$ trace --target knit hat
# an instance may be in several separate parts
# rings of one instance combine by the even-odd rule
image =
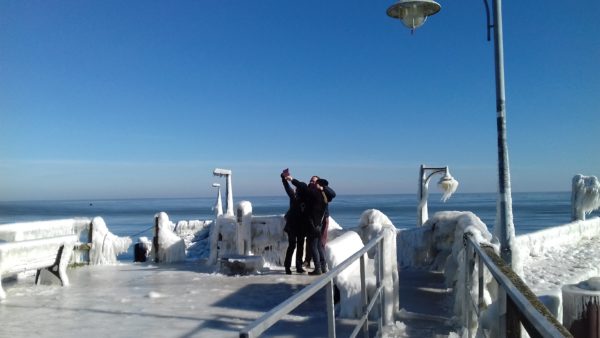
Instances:
[[[321,179],[319,179],[315,182],[321,186],[328,186],[328,181],[325,179],[319,178]]]

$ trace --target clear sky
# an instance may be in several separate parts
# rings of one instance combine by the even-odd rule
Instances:
[[[384,12],[394,1],[300,1],[248,0],[156,1],[88,0],[58,1],[0,0],[0,200],[214,196],[212,182],[225,182],[212,176],[215,167],[232,169],[235,195],[283,195],[279,174],[287,166],[293,175],[306,181],[314,173],[328,179],[339,194],[376,193],[417,193],[418,165],[449,166],[462,192],[495,192],[497,184],[497,152],[493,42],[486,41],[484,4],[473,0],[440,2],[443,9],[413,34]],[[513,191],[569,191],[573,174],[600,175],[600,3],[596,0],[581,0],[565,9],[557,2],[505,1],[503,6],[508,146]]]

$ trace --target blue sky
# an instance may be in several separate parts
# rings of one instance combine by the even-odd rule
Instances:
[[[339,193],[416,193],[419,165],[448,166],[460,184],[458,192],[495,192],[497,184],[497,161],[493,42],[486,42],[484,5],[481,1],[442,1],[442,10],[413,34],[384,12],[394,1],[149,1],[0,1],[0,200],[214,196],[212,170],[217,167],[232,169],[235,195],[281,195],[279,174],[286,166],[301,180],[317,174],[327,178]],[[573,174],[599,175],[600,89],[600,1],[582,0],[567,9],[543,1],[503,2],[508,143],[513,191],[569,191]]]

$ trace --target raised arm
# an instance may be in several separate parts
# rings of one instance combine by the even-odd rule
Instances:
[[[290,199],[294,197],[294,190],[290,186],[288,182],[285,177],[282,177],[282,181],[284,188],[286,192]]]

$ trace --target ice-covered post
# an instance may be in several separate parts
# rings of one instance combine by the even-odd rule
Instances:
[[[585,220],[587,214],[599,208],[600,208],[600,183],[595,176],[585,176],[578,174],[573,177],[572,184],[572,221]]]
[[[233,205],[232,182],[231,180],[232,172],[231,170],[225,169],[216,168],[213,172],[214,176],[222,177],[225,176],[226,178],[226,193],[227,203],[226,207],[227,209],[226,214],[229,216],[234,216]]]
[[[564,285],[562,288],[563,310],[563,325],[572,333],[575,338],[585,337],[596,338],[600,337],[600,277],[594,277],[575,285]]]
[[[374,258],[376,267],[380,266],[383,273],[381,277],[381,281],[383,288],[382,320],[385,325],[393,323],[395,313],[399,310],[399,282],[396,239],[397,241],[397,230],[389,218],[379,210],[374,209],[370,209],[363,212],[359,220],[358,231],[361,238],[364,244],[381,234],[384,235],[380,248]]]
[[[420,167],[419,180],[419,192],[418,190],[419,203],[417,209],[417,226],[421,226],[428,220],[428,209],[427,202],[429,181],[433,175],[438,173],[443,174],[443,176],[438,183],[439,188],[443,191],[442,201],[445,202],[456,190],[458,186],[458,182],[451,176],[448,167],[426,167],[422,164]]]
[[[154,235],[153,240],[152,247],[154,251],[154,261],[155,263],[159,263],[159,237],[158,239],[159,233],[159,219],[158,215],[155,215],[154,220]]]
[[[218,190],[217,197],[214,208],[213,209],[215,212],[215,216],[217,217],[223,214],[222,201],[221,195],[220,184],[218,183],[213,183],[212,186],[217,188]]]
[[[237,250],[238,254],[245,255],[251,255],[251,231],[252,211],[252,207],[250,201],[240,201],[237,206],[237,225],[238,223],[237,232]]]

